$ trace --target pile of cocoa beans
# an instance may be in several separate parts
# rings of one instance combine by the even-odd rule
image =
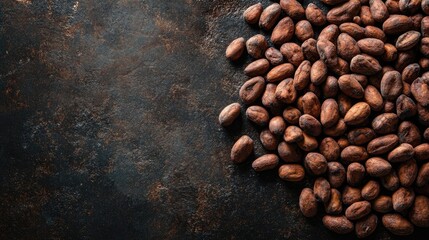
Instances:
[[[244,107],[246,117],[260,129],[260,142],[266,151],[266,155],[258,156],[251,165],[256,172],[278,168],[279,177],[284,181],[295,182],[306,179],[312,183],[313,188],[304,188],[299,198],[299,207],[304,217],[313,217],[319,212],[323,212],[323,225],[337,234],[346,234],[354,231],[358,238],[370,236],[380,223],[394,235],[411,235],[416,227],[429,227],[429,34],[429,0],[320,0],[331,9],[326,13],[312,2],[305,7],[296,0],[281,0],[264,8],[260,2],[251,6],[242,14],[246,23],[261,27],[261,33],[246,39],[241,37],[232,41],[226,50],[226,57],[233,62],[243,58],[246,51],[253,61],[244,68],[244,73],[248,78],[239,91],[241,103],[233,103],[224,108],[219,115],[219,123],[225,127],[232,124]],[[239,164],[248,161],[254,149],[254,140],[245,134],[237,140],[231,151],[232,163]]]

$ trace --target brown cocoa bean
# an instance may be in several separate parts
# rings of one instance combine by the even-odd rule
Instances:
[[[363,102],[358,102],[350,108],[347,112],[344,118],[345,123],[348,125],[357,125],[362,123],[366,121],[366,120],[369,116],[371,112],[370,106],[367,103]]]
[[[421,143],[421,137],[420,132],[417,126],[411,122],[407,121],[403,121],[399,126],[398,131],[398,135],[400,143],[406,143],[410,144],[414,147]]]
[[[303,134],[302,130],[298,127],[294,126],[290,126],[286,128],[283,139],[288,143],[295,143],[303,140],[304,137]]]
[[[253,103],[262,96],[263,93],[265,89],[265,81],[263,77],[257,76],[259,77],[256,77],[252,78],[244,83],[240,89],[239,94],[240,97],[243,102],[244,103],[248,105]]]
[[[402,72],[404,68],[410,64],[414,63],[415,61],[416,56],[416,52],[412,50],[408,50],[410,51],[399,52],[397,58],[396,62],[394,67],[395,67],[396,70]]]
[[[409,213],[409,218],[413,224],[419,227],[429,227],[429,198],[425,196],[416,196],[414,204],[411,209]]]
[[[296,71],[295,72],[294,80],[293,81],[294,88],[300,91],[306,88],[310,82],[311,63],[307,60],[304,60],[298,67]]]
[[[342,135],[346,132],[347,128],[347,126],[343,119],[340,119],[337,123],[337,124],[330,128],[324,128],[323,131],[325,135],[332,137],[337,137]]]
[[[384,46],[384,53],[382,57],[383,60],[387,62],[391,62],[396,60],[398,56],[396,47],[391,44],[387,43]]]
[[[350,143],[354,145],[364,145],[376,137],[375,132],[370,128],[356,128],[356,129],[349,131],[348,135],[347,136]]]
[[[292,163],[301,162],[302,160],[302,153],[298,146],[294,144],[290,144],[285,142],[281,142],[278,146],[278,152],[279,156],[284,162],[288,163]]]
[[[427,106],[429,106],[429,79],[423,78],[416,78],[411,85],[411,91],[414,97],[419,104],[426,107]]]
[[[269,120],[269,114],[266,109],[260,106],[250,106],[246,111],[246,115],[248,119],[257,125],[261,126],[265,126],[268,124]]]
[[[264,106],[272,111],[275,111],[280,108],[281,104],[277,99],[275,95],[275,90],[276,92],[277,85],[272,83],[268,83],[262,96],[262,102],[263,106]]]
[[[388,155],[388,161],[389,161],[393,163],[404,162],[412,158],[414,154],[414,151],[413,146],[407,143],[403,143],[391,151]]]
[[[276,150],[278,146],[278,142],[277,137],[268,129],[264,129],[266,130],[261,131],[260,136],[260,140],[263,147],[267,150],[272,151]]]
[[[380,71],[381,71],[381,66],[378,61],[374,58],[368,55],[359,54],[352,58],[351,62],[350,63],[350,70],[353,72],[365,75],[373,75]]]
[[[424,162],[428,160],[429,160],[429,143],[422,143],[414,148],[414,150],[415,156],[414,154],[415,159],[419,161],[420,162]]]
[[[361,5],[359,0],[350,0],[346,2],[331,9],[327,14],[327,18],[328,22],[339,25],[339,24],[352,21],[353,17],[359,13],[360,7]]]
[[[313,188],[313,191],[317,199],[319,199],[324,203],[328,203],[330,199],[331,195],[331,188],[329,183],[325,178],[321,177],[320,177],[315,180]]]
[[[302,213],[305,217],[314,217],[317,213],[317,201],[315,196],[313,192],[310,188],[304,188],[301,192],[299,199],[299,206]]]
[[[264,36],[260,34],[258,34],[250,38],[246,41],[246,46],[248,54],[255,59],[258,59],[263,57],[266,49],[268,48],[268,43]]]
[[[345,149],[346,147],[350,146],[350,141],[349,143],[348,139],[343,137],[344,138],[339,138],[337,141],[338,145],[339,145],[341,150]]]
[[[271,118],[269,122],[269,129],[273,134],[278,135],[283,135],[286,128],[286,124],[284,120],[281,116],[276,116],[272,118]]]
[[[353,223],[350,221],[344,216],[335,216],[325,215],[322,220],[323,223],[325,227],[334,232],[338,234],[345,234],[349,233],[353,231],[354,227]]]
[[[289,17],[283,17],[277,24],[274,28],[271,34],[271,41],[276,45],[281,45],[291,40],[294,34],[295,28],[293,20]]]
[[[359,54],[361,53],[356,41],[356,40],[346,33],[342,33],[338,36],[337,43],[337,49],[338,55],[345,59],[345,60],[350,61],[354,56]]]
[[[374,155],[380,155],[388,152],[394,149],[399,142],[399,138],[397,135],[393,134],[387,134],[389,135],[382,136],[374,139],[369,142],[367,146],[367,150],[369,154]]]
[[[427,185],[429,182],[429,163],[426,163],[422,165],[421,166],[418,173],[416,180],[416,184],[419,188],[420,187]]]
[[[321,110],[321,106],[318,98],[315,94],[311,92],[307,92],[302,98],[303,110],[304,114],[309,114],[316,118],[319,118]]]
[[[336,141],[332,138],[328,137],[322,140],[320,144],[320,152],[327,160],[328,161],[335,161],[339,158],[340,154],[340,148]]]
[[[295,35],[299,41],[303,42],[306,40],[314,37],[314,32],[310,22],[306,20],[302,20],[298,22],[297,22],[295,26]]]
[[[384,103],[383,105],[383,100],[382,96],[378,90],[377,89],[377,88],[371,85],[369,85],[365,88],[364,95],[364,99],[366,103],[370,106],[371,110],[375,111],[379,111],[383,109]]]
[[[354,221],[362,218],[369,214],[371,211],[371,204],[367,201],[361,201],[351,204],[345,211],[345,215],[349,220]]]
[[[417,107],[413,100],[405,95],[403,94],[399,96],[396,101],[396,110],[398,117],[402,120],[415,116],[417,113]]]
[[[362,164],[354,162],[350,164],[347,169],[347,183],[352,186],[359,186],[364,178],[365,176],[365,168]]]
[[[365,37],[365,29],[357,24],[355,23],[349,22],[345,22],[347,23],[343,23],[339,26],[340,32],[345,33],[352,37],[353,39],[358,40],[359,40]]]
[[[423,37],[429,37],[429,16],[427,16],[423,18],[421,22],[421,30],[420,28]]]
[[[286,15],[291,17],[292,19],[297,20],[303,19],[305,16],[305,11],[302,5],[298,1],[294,0],[280,0],[280,5],[283,10],[286,14]]]
[[[332,76],[328,76],[322,87],[323,95],[326,98],[332,98],[336,96],[337,96],[339,88],[337,78],[336,78]]]
[[[279,161],[279,157],[275,154],[266,154],[254,160],[252,164],[252,168],[256,171],[264,171],[268,170],[273,169],[278,165]]]
[[[339,121],[340,117],[339,110],[337,102],[333,99],[326,99],[323,103],[321,107],[321,116],[320,114],[321,123],[325,128],[329,128],[333,126]]]
[[[361,7],[360,16],[361,20],[364,25],[374,25],[375,23],[375,21],[371,14],[369,6],[363,6]]]
[[[312,66],[311,65],[310,75],[310,79],[313,84],[318,85],[322,84],[326,79],[328,74],[328,69],[326,65],[322,60],[317,60],[319,61],[314,62]]]
[[[229,126],[234,122],[236,118],[240,115],[241,107],[239,103],[232,103],[224,108],[220,113],[218,119],[220,125],[224,127]]]
[[[251,63],[244,69],[244,73],[248,76],[250,77],[254,77],[262,75],[266,73],[269,69],[270,65],[268,61],[264,57],[263,59],[259,59]]]
[[[340,33],[338,26],[334,24],[331,24],[329,25],[323,29],[322,30],[319,35],[318,40],[319,41],[325,40],[326,41],[335,42]]]
[[[320,58],[318,53],[317,50],[317,42],[315,39],[311,38],[303,42],[301,46],[302,51],[306,59],[310,61],[310,62],[314,62],[318,60]]]
[[[291,78],[287,78],[279,83],[277,86],[275,93],[276,98],[281,102],[288,104],[292,103],[296,100],[297,96],[297,92],[293,85],[293,79]]]
[[[389,13],[387,8],[383,1],[379,0],[370,0],[369,3],[371,14],[376,22],[383,22],[389,17]]]
[[[420,44],[420,48],[419,48],[421,53],[425,56],[429,56],[429,37],[425,37],[421,39]]]
[[[351,187],[347,185],[344,189],[342,193],[342,201],[344,204],[345,205],[350,205],[354,203],[362,200],[361,191],[361,189],[357,188]]]
[[[295,69],[293,65],[289,63],[283,63],[271,69],[267,74],[266,80],[269,82],[277,82],[283,80],[283,79],[292,77],[294,75]]]
[[[413,189],[401,187],[393,193],[392,198],[393,209],[398,212],[402,212],[406,210],[411,207],[414,202],[415,196]]]
[[[298,182],[303,180],[305,176],[305,171],[303,167],[299,164],[283,164],[285,165],[281,165],[279,169],[279,177],[283,180],[290,182]]]
[[[232,61],[235,61],[239,59],[242,55],[245,49],[245,39],[241,37],[232,41],[227,48],[225,54],[226,58],[227,58]]]
[[[265,53],[265,58],[269,61],[271,65],[276,66],[282,63],[283,63],[283,56],[280,51],[273,47],[271,47],[267,49]]]
[[[386,0],[385,3],[385,4],[387,8],[389,13],[392,14],[398,14],[400,13],[399,4],[399,0]]]
[[[398,51],[404,51],[412,49],[415,46],[419,43],[421,35],[419,32],[415,31],[409,31],[405,33],[404,33],[398,37],[397,41],[396,42],[396,47]]]
[[[382,195],[380,196],[378,196],[372,203],[372,207],[374,211],[381,213],[386,213],[394,210],[393,209],[392,199],[390,196]]]
[[[370,176],[375,177],[381,177],[385,176],[391,172],[392,168],[391,164],[387,161],[379,157],[373,157],[371,158],[370,158],[365,162],[366,170]]]
[[[402,186],[406,187],[410,187],[414,182],[417,176],[418,171],[418,167],[416,161],[413,159],[411,159],[403,163],[401,163],[397,171],[398,171],[397,175],[398,173],[399,180]]]
[[[407,31],[412,30],[413,26],[413,22],[412,19],[407,16],[403,15],[391,15],[383,24],[382,26],[383,30],[386,34],[396,35],[397,34],[401,34]]]
[[[311,152],[307,154],[304,161],[305,167],[311,175],[321,175],[325,173],[327,169],[327,162],[325,158],[322,154],[314,152]]]
[[[337,162],[328,162],[328,179],[331,186],[331,187],[336,188],[338,188],[342,186],[346,179],[346,174],[345,169],[341,163]]]
[[[238,139],[232,147],[230,157],[232,162],[237,164],[242,163],[252,154],[254,147],[254,142],[249,136],[245,135],[244,135]]]
[[[299,120],[299,125],[302,130],[306,133],[312,136],[318,136],[320,135],[322,131],[322,127],[319,121],[314,117],[308,114],[305,114],[301,116]]]
[[[390,133],[396,132],[398,125],[399,120],[397,115],[393,113],[384,113],[375,117],[372,122],[372,127],[376,133],[380,135],[384,135]]]
[[[351,98],[350,98],[344,94],[339,94],[337,101],[339,106],[339,110],[342,117],[343,115],[343,118],[350,109],[353,105],[352,104]]]
[[[338,85],[341,91],[346,95],[353,98],[359,99],[363,97],[364,97],[364,90],[362,86],[358,81],[357,79],[359,75],[353,74],[345,74],[347,75],[342,75],[338,80]]]
[[[361,219],[355,223],[355,232],[357,237],[360,238],[365,238],[373,234],[375,231],[377,227],[378,223],[378,218],[375,214],[371,214],[366,217]]]
[[[399,8],[401,12],[408,15],[416,13],[420,8],[421,4],[421,0],[399,0]]]
[[[371,180],[367,182],[362,188],[361,194],[363,198],[364,199],[368,201],[375,200],[373,199],[377,198],[380,192],[380,185],[377,181],[373,180]]]
[[[368,154],[365,148],[364,147],[351,145],[352,146],[348,146],[341,151],[341,156],[342,160],[350,163],[353,162],[361,162],[365,161],[368,157]]]
[[[264,9],[260,16],[259,21],[259,27],[267,31],[272,29],[278,20],[282,11],[280,5],[277,3],[273,3]]]
[[[390,100],[396,100],[397,97],[402,93],[403,87],[401,74],[397,71],[389,71],[384,74],[382,79],[380,88],[381,94],[385,99]]]
[[[301,115],[301,112],[296,108],[292,107],[288,107],[284,109],[283,113],[283,117],[286,121],[287,122],[294,125],[298,125],[299,123],[299,119]]]
[[[285,43],[281,46],[280,51],[287,60],[295,66],[297,67],[305,60],[304,57],[301,47],[295,43],[290,42],[286,42],[288,43]]]
[[[308,4],[305,10],[306,19],[311,22],[311,24],[315,25],[316,26],[321,26],[325,25],[327,21],[324,12],[318,7],[315,4],[311,3],[309,4]]]
[[[323,60],[327,65],[328,66],[333,66],[337,64],[338,63],[338,59],[336,51],[336,47],[332,42],[325,40],[318,40],[317,43],[317,50],[322,61]]]
[[[379,28],[374,26],[366,26],[365,29],[365,37],[368,38],[373,38],[383,41],[381,42],[386,42],[387,40],[386,36],[382,29]]]
[[[399,178],[398,177],[395,171],[391,171],[390,173],[382,177],[381,178],[381,183],[384,188],[390,191],[394,191],[398,189],[400,186]]]
[[[413,226],[407,219],[396,213],[390,213],[392,214],[387,214],[383,215],[382,220],[383,226],[392,233],[399,236],[403,236],[410,235],[414,232],[414,228]]]
[[[263,10],[263,7],[261,3],[257,3],[249,7],[244,11],[243,16],[245,21],[250,24],[255,24],[259,22],[259,19],[261,14]]]
[[[420,123],[425,126],[428,127],[429,125],[429,106],[427,107],[422,106],[421,104],[417,104],[418,118]]]
[[[337,189],[331,188],[330,191],[330,200],[326,203],[324,205],[326,213],[331,214],[335,214],[333,215],[340,214],[342,211],[342,205],[341,198],[341,194]]]
[[[374,56],[379,56],[383,54],[385,50],[384,49],[384,45],[383,41],[380,40],[375,38],[365,38],[358,41],[357,44],[362,52]]]

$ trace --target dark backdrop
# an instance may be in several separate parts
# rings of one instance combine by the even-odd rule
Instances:
[[[229,161],[230,146],[241,134],[248,133],[256,139],[258,134],[245,120],[226,131],[217,124],[217,116],[223,106],[238,100],[238,89],[245,80],[242,64],[232,65],[224,59],[224,51],[229,41],[240,36],[249,37],[259,31],[247,26],[241,19],[242,10],[256,1],[246,0],[1,0],[0,5],[0,194],[0,239],[292,239],[315,239],[340,238],[329,232],[322,226],[320,217],[306,220],[299,212],[297,202],[300,190],[305,184],[287,184],[279,180],[275,171],[258,174],[251,170],[250,163],[234,167]],[[388,240],[390,235],[381,229],[376,236]],[[417,230],[418,234],[412,237],[429,237],[423,230]],[[258,144],[256,154],[264,153]],[[271,2],[263,0],[264,7]]]

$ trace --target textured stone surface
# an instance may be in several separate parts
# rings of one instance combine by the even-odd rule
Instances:
[[[238,89],[246,79],[242,72],[244,60],[232,66],[224,57],[225,46],[237,36],[249,37],[259,31],[247,26],[241,18],[242,9],[255,2],[250,0],[84,0],[2,0],[0,4],[0,127],[0,239],[281,239],[324,239],[335,236],[322,226],[320,216],[314,219],[307,219],[300,214],[298,206],[299,191],[305,184],[288,184],[280,181],[275,170],[264,173],[254,173],[250,162],[235,167],[229,163],[229,150],[235,139],[245,132],[257,139],[253,125],[242,119],[226,131],[217,124],[218,113],[225,105],[238,100]],[[375,236],[387,240],[389,235],[383,229]],[[414,237],[428,237],[427,231],[418,230]],[[256,154],[264,152],[258,143]],[[263,0],[264,7],[270,2]]]

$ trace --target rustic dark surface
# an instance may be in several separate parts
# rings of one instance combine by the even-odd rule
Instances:
[[[218,112],[227,104],[238,100],[237,91],[246,77],[242,74],[242,64],[233,65],[224,59],[224,50],[229,41],[239,36],[249,37],[258,31],[247,26],[241,19],[242,9],[256,1],[246,0],[16,0],[1,0],[0,5],[0,100],[0,239],[291,239],[341,238],[323,228],[320,217],[306,220],[299,212],[297,203],[300,190],[305,184],[287,184],[279,180],[275,171],[258,174],[251,170],[250,163],[239,166],[231,165],[228,158],[230,145],[244,132],[256,137],[256,131],[243,119],[226,132],[216,122]],[[411,239],[429,237],[428,230],[417,229]],[[376,237],[389,240],[390,235],[380,227]],[[255,154],[263,153],[259,144]]]

